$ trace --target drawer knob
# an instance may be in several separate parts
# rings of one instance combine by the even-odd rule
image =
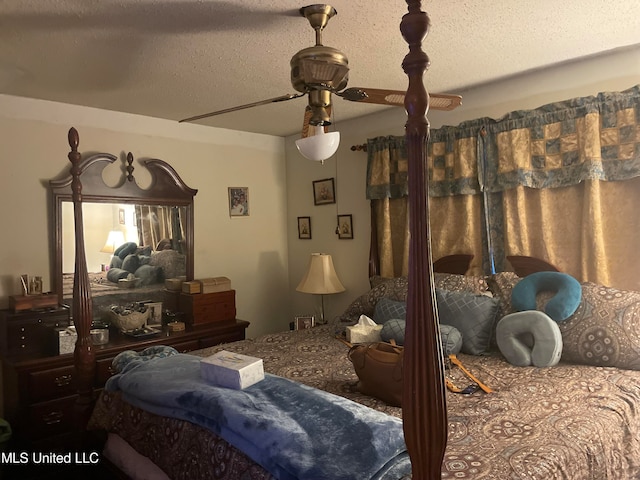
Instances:
[[[43,422],[47,425],[53,425],[61,423],[63,416],[64,416],[62,412],[58,411],[54,411],[42,416],[42,418]]]
[[[72,379],[72,375],[70,374],[68,375],[64,375],[57,377],[54,380],[54,384],[55,382],[56,386],[61,387],[66,386],[70,384]]]

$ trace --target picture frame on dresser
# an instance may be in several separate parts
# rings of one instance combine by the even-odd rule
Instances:
[[[162,326],[162,310],[163,306],[162,302],[154,302],[152,303],[148,303],[146,307],[150,309],[150,313],[147,322],[148,326]]]
[[[296,330],[300,330],[313,328],[315,325],[315,316],[311,315],[307,315],[305,316],[296,316],[294,324]]]

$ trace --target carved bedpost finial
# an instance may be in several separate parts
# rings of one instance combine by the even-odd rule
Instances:
[[[134,180],[133,171],[134,171],[133,162],[134,158],[131,152],[128,152],[127,157],[127,168],[126,166],[127,173],[127,180],[131,182]]]
[[[429,58],[422,49],[422,41],[428,33],[430,22],[428,15],[421,11],[420,0],[407,0],[409,13],[403,16],[400,29],[410,49],[402,64],[409,81],[405,101],[408,118],[405,128],[408,163],[410,234],[407,310],[403,382],[403,422],[405,439],[412,465],[412,478],[423,480],[440,480],[447,439],[447,419],[442,352],[440,346],[432,276],[428,203],[427,146],[429,135],[429,125],[426,115],[429,104],[428,94],[423,82],[423,76],[429,65]]]
[[[74,351],[74,379],[78,395],[74,408],[74,419],[77,447],[81,447],[86,426],[88,422],[93,402],[93,384],[95,376],[95,355],[90,334],[90,327],[93,316],[92,301],[89,282],[84,241],[82,202],[82,186],[80,178],[81,170],[81,155],[78,151],[79,141],[79,136],[75,128],[70,128],[68,135],[69,144],[71,148],[68,157],[72,165],[70,171],[72,178],[71,185],[74,208],[75,259],[72,310],[73,320],[78,335]]]
[[[72,165],[70,171],[72,178],[72,184],[71,184],[73,199],[75,201],[80,201],[82,187],[79,180],[80,170],[81,155],[78,150],[79,144],[79,135],[77,131],[74,127],[70,127],[68,134],[68,142],[71,149],[68,154],[68,158]]]

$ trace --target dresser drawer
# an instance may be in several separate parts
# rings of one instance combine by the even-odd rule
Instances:
[[[35,404],[28,407],[28,414],[30,438],[35,439],[39,439],[71,431],[73,424],[74,406],[78,395],[74,395],[63,398]]]
[[[115,373],[112,369],[112,362],[113,358],[109,358],[107,359],[101,359],[96,362],[96,372],[95,376],[96,380],[95,385],[96,387],[100,387],[104,386],[105,382]]]
[[[70,366],[28,373],[28,382],[29,398],[31,402],[36,402],[56,398],[75,393],[75,388],[73,384],[73,378],[74,368],[71,364]]]
[[[68,310],[30,311],[14,313],[3,310],[0,315],[0,349],[4,354],[12,356],[34,356],[38,357],[56,354],[55,347],[51,334],[53,327],[65,327],[70,324]]]
[[[235,297],[235,290],[203,294],[195,294],[191,295],[182,293],[180,296],[180,308],[186,315],[186,322],[196,325],[207,323],[226,321],[235,319],[236,314]]]

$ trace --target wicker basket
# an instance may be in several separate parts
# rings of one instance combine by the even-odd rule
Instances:
[[[134,330],[143,327],[146,323],[150,314],[150,309],[148,309],[144,312],[139,312],[135,311],[125,315],[120,315],[113,311],[109,311],[112,325],[123,331]]]

